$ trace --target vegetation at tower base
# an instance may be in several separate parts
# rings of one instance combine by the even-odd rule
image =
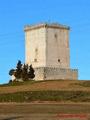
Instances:
[[[15,71],[15,69],[11,69],[9,72],[10,77],[11,76],[14,75]]]
[[[22,78],[22,70],[23,72],[21,61],[19,60],[16,67],[15,74],[16,79],[18,79]]]
[[[13,82],[17,81],[21,81],[19,80],[23,81],[27,81],[33,79],[35,76],[34,72],[35,72],[31,64],[30,66],[27,64],[25,64],[23,65],[20,60],[19,60],[16,66],[16,69],[11,69],[9,72],[10,77],[11,76],[14,75],[15,76],[15,80]],[[11,80],[8,82],[12,82],[13,81]]]

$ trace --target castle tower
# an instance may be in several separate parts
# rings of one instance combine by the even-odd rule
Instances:
[[[70,56],[69,39],[69,27],[54,23],[53,24],[49,24],[43,23],[45,24],[39,24],[30,26],[26,26],[25,28],[25,32],[26,48],[26,58],[25,60],[27,64],[32,64],[35,69],[36,73],[36,75],[35,79],[43,80],[46,79],[77,79],[78,76],[77,71],[78,70],[74,70],[70,69]]]

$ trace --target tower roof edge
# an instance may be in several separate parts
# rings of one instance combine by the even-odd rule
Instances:
[[[70,27],[68,26],[57,23],[40,23],[38,24],[31,25],[27,25],[24,27],[24,31],[28,31],[34,29],[36,29],[44,27],[51,28],[64,29],[70,30]]]

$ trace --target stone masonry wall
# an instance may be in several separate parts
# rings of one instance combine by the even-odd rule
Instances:
[[[35,68],[35,80],[57,80],[62,79],[69,80],[67,79],[72,80],[77,80],[78,78],[78,70],[76,69],[71,69],[57,68],[43,67],[39,68]]]
[[[47,28],[46,41],[46,67],[56,67],[65,68],[69,69],[70,67],[70,58],[69,51],[70,53],[69,48],[69,30],[67,29],[59,29],[51,28]]]

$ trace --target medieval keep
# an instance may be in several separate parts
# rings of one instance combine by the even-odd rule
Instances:
[[[61,79],[77,80],[78,78],[78,70],[76,69],[71,69],[70,66],[70,56],[69,39],[69,32],[70,28],[66,26],[60,24],[54,23],[50,24],[44,23],[42,24],[33,25],[29,26],[25,26],[25,30],[24,28],[25,34],[25,44],[26,42],[25,50],[26,53],[25,58],[25,63],[28,64],[32,64],[35,70],[35,80],[54,80]]]

